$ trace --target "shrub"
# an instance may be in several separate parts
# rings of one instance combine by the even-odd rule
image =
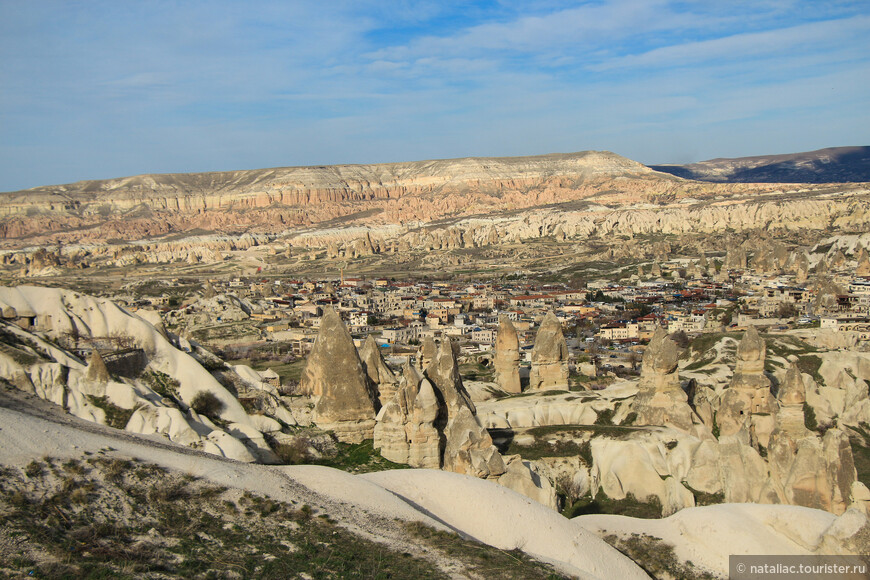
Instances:
[[[684,349],[688,347],[690,342],[688,337],[684,330],[680,330],[671,335],[671,339],[681,348]]]
[[[574,479],[571,474],[562,472],[555,480],[555,485],[557,494],[563,497],[566,505],[571,506],[581,498],[582,494],[582,484]]]
[[[42,464],[34,460],[29,463],[24,469],[25,475],[29,478],[38,477],[44,475],[44,469]]]
[[[182,481],[171,481],[150,487],[147,493],[148,499],[152,502],[169,502],[181,499],[186,499],[190,497],[190,491],[187,487],[187,483]]]
[[[591,449],[591,442],[587,440],[582,442],[579,446],[578,455],[585,464],[590,467],[593,465],[593,457]]]
[[[101,397],[86,394],[86,399],[93,405],[104,411],[106,424],[111,427],[122,430],[125,429],[127,424],[135,411],[135,409],[124,409],[110,402],[106,396]]]
[[[805,427],[811,431],[818,431],[818,425],[816,417],[815,412],[812,406],[805,402],[803,407],[805,420]]]
[[[82,487],[74,489],[69,496],[70,502],[74,504],[78,504],[82,505],[88,503],[88,499],[89,489]]]
[[[177,403],[178,399],[178,392],[180,387],[180,383],[169,375],[155,370],[144,374],[143,378],[148,384],[154,392]]]
[[[78,475],[81,475],[85,473],[85,466],[78,460],[74,459],[70,459],[62,465],[65,470],[70,473]]]
[[[653,578],[676,578],[713,579],[717,577],[712,574],[697,567],[690,561],[683,562],[676,556],[673,545],[667,543],[659,538],[643,534],[632,533],[630,536],[621,538],[613,534],[605,536],[604,540],[633,560]]]
[[[612,426],[613,424],[612,418],[616,412],[612,409],[605,409],[597,413],[597,417],[594,423],[596,425],[603,425]]]
[[[134,466],[129,460],[117,459],[104,459],[99,462],[103,470],[104,476],[107,480],[115,482],[119,481],[123,478],[124,474],[130,470]]]
[[[289,464],[303,464],[311,462],[313,458],[310,452],[309,443],[306,439],[299,437],[288,443],[278,443],[274,445],[273,449],[283,462]]]
[[[199,391],[194,397],[191,403],[191,408],[199,414],[211,418],[218,417],[225,408],[225,404],[213,393],[206,391]]]
[[[624,499],[619,500],[610,498],[600,489],[595,497],[589,496],[583,497],[572,505],[567,505],[561,515],[571,518],[581,515],[592,514],[613,514],[648,519],[657,519],[662,517],[662,506],[658,496],[651,496],[641,501],[629,492]]]

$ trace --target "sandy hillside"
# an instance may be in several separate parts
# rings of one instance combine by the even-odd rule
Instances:
[[[441,529],[450,529],[503,549],[518,548],[554,565],[560,572],[581,578],[607,578],[611,570],[618,570],[623,578],[646,578],[641,569],[603,541],[542,506],[496,484],[447,472],[419,470],[384,472],[364,478],[318,466],[275,467],[231,461],[191,450],[153,437],[140,436],[89,423],[63,413],[44,401],[0,389],[0,465],[22,467],[37,458],[73,459],[102,451],[114,457],[135,458],[221,485],[256,492],[284,502],[306,503],[355,533],[417,555],[422,548],[413,544],[396,521],[416,521]],[[451,569],[451,562],[443,562],[443,568]]]

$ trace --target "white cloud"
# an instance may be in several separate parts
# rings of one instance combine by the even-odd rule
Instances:
[[[664,162],[656,147],[673,142],[668,151],[689,156],[723,145],[777,143],[777,135],[756,135],[753,127],[780,131],[796,144],[795,132],[852,142],[868,132],[866,111],[870,98],[870,18],[848,1],[742,0],[720,3],[703,0],[601,0],[585,2],[500,0],[495,5],[429,0],[361,0],[262,2],[254,9],[236,2],[70,3],[62,1],[0,3],[0,168],[4,182],[25,185],[153,171],[188,171],[290,164],[385,161],[472,155],[506,155],[602,148]]]
[[[470,27],[445,36],[426,36],[416,39],[404,46],[387,47],[367,54],[370,59],[410,60],[427,56],[469,55],[490,51],[535,52],[593,43],[617,36],[624,37],[636,33],[639,29],[647,31],[672,28],[686,22],[687,17],[671,13],[665,0],[615,0],[605,3],[587,4],[542,15],[520,16],[507,22],[489,22]]]
[[[615,58],[589,68],[596,70],[609,70],[614,68],[675,66],[725,60],[730,61],[760,56],[787,55],[796,51],[802,53],[823,48],[850,48],[844,43],[851,39],[858,39],[862,45],[866,45],[870,36],[870,16],[857,16],[845,19],[810,23],[781,29],[731,35],[726,37],[662,47],[641,54]]]

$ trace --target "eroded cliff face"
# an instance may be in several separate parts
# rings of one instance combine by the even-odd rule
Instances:
[[[276,233],[289,229],[317,225],[339,225],[349,221],[373,225],[428,221],[449,217],[508,212],[542,205],[566,203],[595,197],[597,203],[624,204],[773,191],[776,186],[702,185],[661,174],[630,160],[608,152],[581,153],[517,158],[476,158],[389,164],[286,168],[197,174],[148,175],[43,187],[0,195],[0,239],[26,239],[37,242],[122,239],[131,240],[201,230],[229,233],[243,232]]]
[[[831,231],[866,231],[870,225],[870,195],[855,192],[835,198],[806,200],[730,202],[726,204],[680,203],[658,206],[642,204],[621,208],[590,204],[573,211],[557,207],[537,208],[429,223],[422,221],[388,224],[333,224],[336,227],[280,225],[280,232],[260,231],[237,233],[238,222],[231,222],[229,214],[210,213],[201,217],[221,217],[221,224],[187,230],[188,236],[163,236],[148,242],[130,223],[118,222],[92,229],[69,229],[56,233],[47,232],[22,239],[6,239],[2,264],[32,266],[28,270],[41,271],[52,264],[34,259],[36,247],[63,241],[62,255],[51,263],[83,268],[98,263],[117,266],[186,262],[191,264],[222,262],[236,252],[259,246],[272,253],[303,260],[360,258],[377,254],[402,263],[423,252],[423,260],[440,261],[444,252],[457,261],[473,257],[453,254],[476,248],[474,257],[497,257],[502,247],[511,249],[511,255],[521,258],[533,250],[520,245],[533,240],[548,238],[564,244],[602,245],[594,259],[616,259],[627,257],[667,260],[673,249],[667,241],[656,241],[649,236],[672,233],[691,246],[696,238],[697,254],[712,247],[724,247],[750,233],[756,238],[766,231],[785,235],[794,243],[813,244],[815,239]],[[144,221],[145,232],[174,233],[167,220]],[[139,242],[106,244],[100,240],[123,239],[124,233]],[[229,232],[216,235],[201,230]]]
[[[582,152],[573,154],[512,158],[473,158],[386,164],[280,168],[257,170],[188,174],[146,175],[45,187],[4,194],[5,201],[1,215],[25,215],[34,208],[44,212],[67,213],[105,213],[110,210],[123,212],[143,205],[152,210],[189,211],[254,208],[282,204],[291,206],[330,203],[397,199],[411,195],[423,195],[443,190],[460,192],[465,191],[499,192],[540,186],[573,187],[578,180],[621,177],[648,177],[669,178],[630,160],[608,152]]]
[[[665,261],[671,249],[644,238],[652,234],[697,235],[730,235],[750,231],[788,231],[791,238],[810,232],[866,230],[870,220],[870,190],[864,185],[709,184],[689,181],[658,173],[630,160],[605,152],[499,159],[466,159],[378,165],[289,168],[202,174],[150,175],[41,188],[0,195],[0,249],[5,249],[4,264],[26,266],[25,275],[46,270],[46,264],[30,267],[30,247],[64,244],[55,266],[86,267],[96,262],[112,265],[177,262],[208,263],[224,261],[228,253],[263,245],[296,257],[346,259],[381,254],[393,255],[395,260],[409,260],[409,253],[483,248],[484,254],[503,245],[550,237],[561,243],[621,239],[602,259],[618,258],[621,251]]]

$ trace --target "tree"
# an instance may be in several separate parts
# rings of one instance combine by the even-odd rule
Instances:
[[[642,317],[652,312],[652,308],[649,304],[636,302],[631,302],[626,305],[626,311],[630,310],[635,312],[637,317]]]
[[[798,313],[797,309],[793,303],[783,302],[778,305],[777,312],[777,316],[780,318],[791,318],[795,317]]]
[[[574,505],[584,494],[586,490],[581,480],[577,480],[571,475],[567,473],[561,473],[556,479],[555,484],[556,490],[558,494],[564,497],[566,508]]]
[[[219,417],[220,413],[225,409],[225,404],[212,393],[208,391],[199,391],[194,397],[190,404],[191,408],[199,414],[206,416],[212,419]]]
[[[690,341],[687,334],[682,329],[672,334],[670,338],[681,348],[687,348]]]

